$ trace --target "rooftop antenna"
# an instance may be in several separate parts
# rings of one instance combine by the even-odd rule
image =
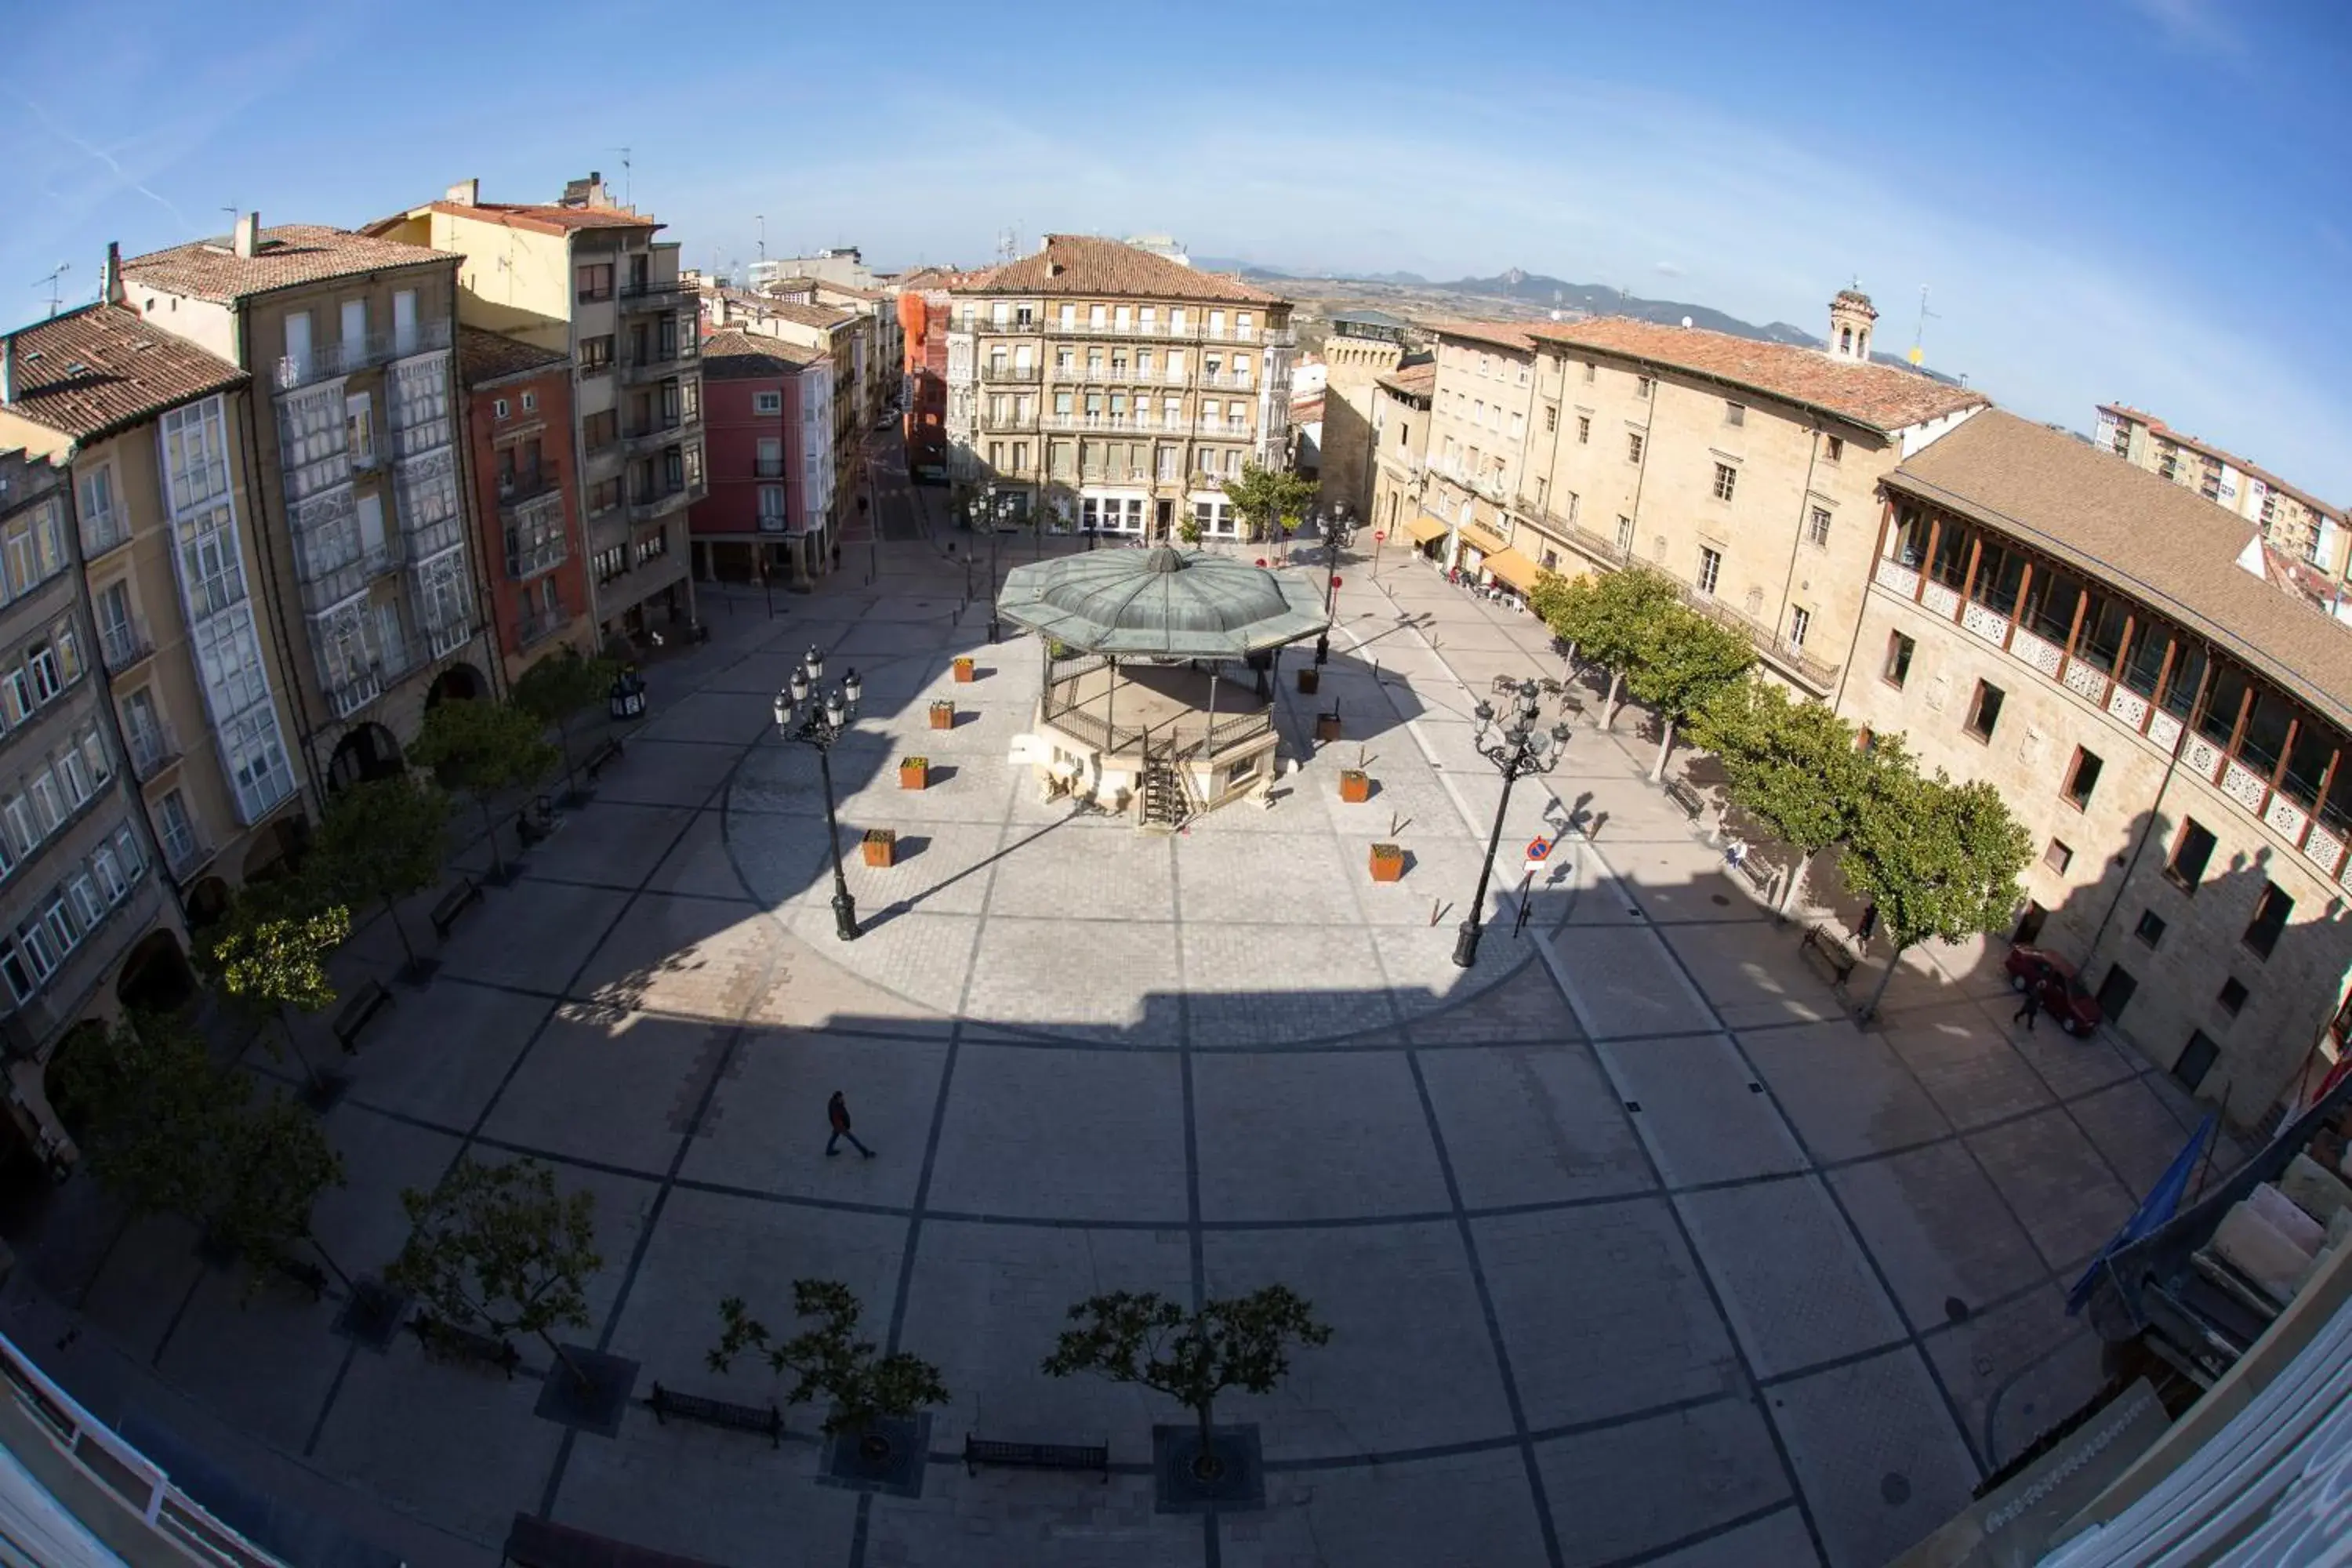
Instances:
[[[1001,231],[998,243],[998,258],[1001,262],[1011,263],[1018,258],[1018,242],[1014,227],[1009,226]]]
[[[221,209],[232,218],[228,231],[233,237],[236,224],[242,215],[242,209],[236,205],[224,205]]]
[[[70,262],[61,262],[58,267],[45,278],[35,281],[32,287],[38,288],[46,284],[49,289],[48,315],[53,318],[58,314],[61,305],[61,294],[60,280],[63,274],[70,269]]]
[[[624,205],[633,208],[633,192],[632,147],[623,146],[610,149],[621,154],[625,188]]]
[[[1928,307],[1929,287],[1923,284],[1920,289],[1919,319],[1915,332],[1915,342],[1907,355],[1909,363],[1916,368],[1924,364],[1924,332],[1925,321],[1929,319],[1940,319],[1939,313],[1932,311]]]
[[[755,222],[758,226],[758,257],[761,261],[765,261],[764,215],[755,215]]]

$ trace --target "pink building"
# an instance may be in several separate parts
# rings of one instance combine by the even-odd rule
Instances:
[[[818,350],[739,331],[719,331],[705,341],[702,353],[708,492],[690,508],[689,525],[698,576],[757,581],[782,576],[803,584],[830,568],[834,546],[829,522],[835,478],[833,450],[833,366],[829,356]]]

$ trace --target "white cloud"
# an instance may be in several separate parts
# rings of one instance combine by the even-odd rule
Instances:
[[[1667,261],[1659,261],[1654,264],[1654,270],[1660,275],[1670,278],[1679,279],[1687,275],[1685,268],[1675,263]]]

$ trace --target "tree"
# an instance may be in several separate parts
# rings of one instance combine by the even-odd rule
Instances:
[[[1883,736],[1869,752],[1859,748],[1854,730],[1822,702],[1794,700],[1785,687],[1751,677],[1717,690],[1690,719],[1686,731],[1691,741],[1715,753],[1726,773],[1730,801],[1797,851],[1800,858],[1780,892],[1777,910],[1783,914],[1792,906],[1810,861],[1826,848],[1847,840],[1875,767],[1907,767],[1899,735]]]
[[[290,1013],[317,1014],[333,1004],[338,994],[326,970],[324,959],[350,936],[349,908],[339,904],[304,914],[279,911],[292,908],[294,896],[282,892],[258,898],[240,896],[223,929],[207,948],[207,963],[219,978],[223,990],[259,1024],[276,1020],[281,1040],[268,1044],[275,1058],[292,1053],[315,1094],[325,1089],[321,1079],[295,1039]]]
[[[1268,1392],[1287,1374],[1290,1342],[1321,1346],[1331,1338],[1331,1330],[1314,1318],[1309,1302],[1278,1283],[1241,1298],[1209,1300],[1193,1312],[1154,1292],[1111,1292],[1072,1305],[1067,1315],[1077,1327],[1065,1330],[1041,1370],[1056,1378],[1088,1371],[1115,1382],[1139,1384],[1176,1400],[1196,1413],[1201,1449],[1193,1461],[1196,1473],[1209,1479],[1222,1468],[1212,1452],[1213,1403],[1228,1387],[1259,1394]]]
[[[567,796],[577,799],[571,747],[571,726],[582,710],[606,700],[620,666],[608,658],[582,658],[575,650],[568,649],[533,663],[513,685],[512,700],[516,706],[558,730],[565,773]]]
[[[397,901],[434,884],[441,870],[449,804],[442,791],[404,773],[349,784],[331,799],[313,844],[319,886],[347,905],[380,900],[390,915],[414,976],[420,966],[398,916]]]
[[[240,1110],[247,1091],[245,1080],[214,1063],[201,1037],[177,1016],[137,1013],[78,1038],[58,1056],[54,1071],[58,1097],[84,1123],[76,1132],[83,1161],[98,1183],[122,1202],[134,1217],[173,1213],[200,1220],[211,1208],[214,1161],[226,1122]]]
[[[404,1190],[400,1200],[414,1228],[400,1254],[385,1272],[386,1281],[424,1300],[439,1317],[461,1326],[479,1325],[495,1335],[521,1331],[538,1336],[574,1378],[585,1384],[590,1381],[551,1335],[557,1326],[586,1327],[589,1322],[585,1285],[604,1263],[594,1246],[594,1201],[590,1193],[559,1194],[551,1170],[533,1159],[488,1165],[464,1157],[433,1190]]]
[[[507,874],[491,807],[491,795],[509,787],[532,785],[553,771],[561,758],[558,749],[544,740],[545,724],[540,717],[513,704],[447,699],[427,710],[417,739],[409,749],[410,763],[434,771],[442,783],[468,790],[480,809],[494,858],[493,879],[504,883]]]
[[[785,1402],[798,1405],[824,1394],[833,1406],[821,1426],[825,1435],[859,1432],[863,1447],[887,1452],[887,1440],[870,1429],[878,1419],[908,1417],[923,1406],[945,1404],[951,1398],[936,1366],[901,1350],[884,1354],[873,1342],[856,1337],[862,1308],[850,1288],[837,1281],[803,1278],[793,1282],[794,1311],[799,1317],[818,1321],[790,1340],[778,1342],[760,1321],[751,1316],[741,1297],[721,1300],[722,1339],[705,1357],[713,1372],[726,1372],[736,1354],[749,1349],[763,1357],[776,1373],[791,1371],[797,1379]]]
[[[1895,952],[1862,1015],[1874,1016],[1903,954],[1910,947],[1931,938],[1950,942],[2002,930],[2024,895],[2019,880],[2031,854],[2026,830],[2012,819],[1997,789],[1981,781],[1956,784],[1940,770],[1927,779],[1907,766],[1876,766],[1862,799],[1841,867],[1850,887],[1874,902]]]
[[[1678,603],[1664,606],[1649,619],[1638,660],[1628,673],[1627,684],[1635,697],[1655,709],[1661,722],[1660,745],[1649,776],[1654,783],[1663,777],[1677,726],[1713,695],[1734,684],[1755,662],[1755,654],[1747,638]]]
[[[269,1268],[289,1259],[294,1244],[307,1240],[348,1288],[352,1281],[313,1234],[310,1216],[316,1201],[327,1189],[345,1184],[344,1165],[317,1118],[282,1094],[271,1094],[257,1107],[245,1107],[223,1124],[215,1159],[215,1187],[205,1225],[214,1240],[233,1249],[248,1266],[248,1293]]]
[[[1244,463],[1240,478],[1225,479],[1222,491],[1231,510],[1250,530],[1249,537],[1257,538],[1262,529],[1269,539],[1278,532],[1286,535],[1301,525],[1317,494],[1317,484],[1291,471],[1263,468],[1253,463]]]
[[[1530,601],[1555,634],[1573,645],[1579,655],[1610,671],[1611,682],[1604,704],[1602,730],[1612,730],[1623,682],[1647,653],[1650,623],[1670,607],[1680,607],[1680,597],[1672,581],[1646,568],[1631,569],[1565,582],[1548,574],[1540,578]]]

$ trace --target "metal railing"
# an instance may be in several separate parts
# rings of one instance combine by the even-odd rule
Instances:
[[[673,444],[679,440],[688,423],[682,416],[624,433],[623,443],[627,450],[639,453]]]
[[[498,507],[503,512],[512,510],[547,495],[558,487],[553,469],[542,467],[499,475],[498,485]]]
[[[373,547],[346,555],[331,565],[315,567],[306,575],[298,576],[299,595],[306,614],[316,615],[359,594],[375,579],[399,568],[403,555],[397,542],[389,538]]]
[[[1212,720],[1204,714],[1199,719],[1177,719],[1140,727],[1118,726],[1076,703],[1065,700],[1057,703],[1050,689],[1042,714],[1043,721],[1092,745],[1106,755],[1118,755],[1151,745],[1157,754],[1175,762],[1219,752],[1270,732],[1274,723],[1271,710]]]
[[[619,362],[621,379],[625,384],[635,384],[673,378],[682,373],[689,363],[689,356],[675,350],[666,354],[658,351],[641,357],[633,355],[623,356]]]
[[[1035,363],[1022,364],[1018,363],[1001,364],[991,363],[982,366],[980,379],[984,383],[1007,384],[1033,384],[1041,380],[1042,367]]]
[[[155,645],[143,618],[135,615],[127,621],[102,623],[98,626],[102,663],[110,675],[119,676],[154,653]]]
[[[648,487],[641,489],[633,489],[629,507],[631,521],[643,521],[658,518],[703,495],[704,486],[699,482],[675,486]]]
[[[184,754],[175,731],[167,720],[158,719],[151,722],[124,725],[125,744],[134,777],[142,784],[150,782],[166,767]]]
[[[626,284],[618,289],[618,298],[624,309],[635,310],[673,308],[681,297],[693,291],[690,285],[678,279],[649,279]]]
[[[174,834],[167,828],[159,830],[158,840],[167,869],[174,879],[183,881],[211,860],[216,850],[209,837],[189,822],[185,831]]]
[[[315,345],[304,354],[281,356],[275,363],[273,377],[274,391],[284,392],[356,372],[380,363],[450,347],[450,329],[447,320],[415,322],[411,328],[368,333],[360,339]]]
[[[85,565],[129,542],[131,536],[130,523],[120,508],[98,513],[85,514],[80,521],[80,534]]]
[[[759,479],[773,479],[785,477],[785,459],[780,458],[755,458],[753,465],[753,477]]]

